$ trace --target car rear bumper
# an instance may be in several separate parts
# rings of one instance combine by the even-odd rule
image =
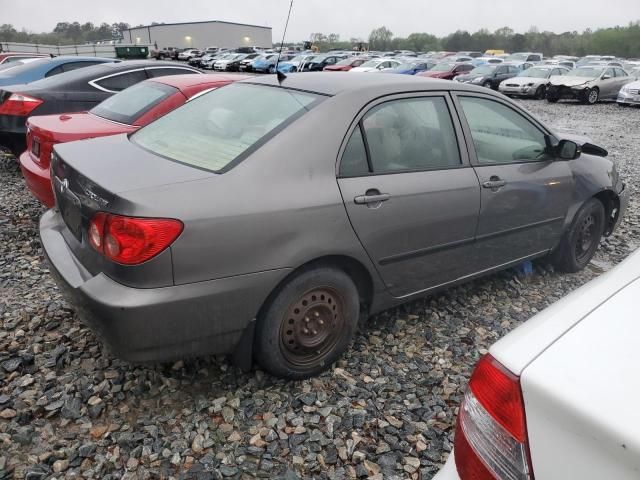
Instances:
[[[233,352],[244,331],[255,318],[264,301],[275,286],[289,273],[288,268],[176,286],[144,289],[123,285],[101,273],[93,275],[85,269],[64,240],[62,232],[66,227],[58,211],[53,209],[46,212],[40,220],[40,234],[42,245],[56,283],[75,308],[78,315],[112,350],[116,356],[132,362],[156,362],[209,354],[225,354]]]
[[[48,207],[52,207],[55,203],[52,188],[50,176],[50,171],[48,167],[43,167],[34,161],[27,150],[20,155],[19,160],[21,169],[28,188],[35,197],[41,202]]]
[[[0,115],[0,132],[5,134],[18,135],[26,135],[26,122],[27,118],[22,116],[8,115]]]
[[[455,464],[454,452],[453,450],[449,456],[447,461],[443,467],[435,476],[432,480],[460,480]]]

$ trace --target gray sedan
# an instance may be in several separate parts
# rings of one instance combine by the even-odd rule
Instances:
[[[593,66],[584,66],[577,68],[562,76],[551,77],[546,97],[549,102],[554,103],[561,99],[575,99],[583,103],[592,105],[603,99],[616,99],[622,87],[634,79],[626,71],[619,67]]]
[[[564,67],[549,65],[540,65],[525,70],[516,76],[512,78],[502,81],[499,86],[499,91],[508,96],[512,96],[533,97],[539,99],[545,99],[550,76],[566,75],[570,71]]]
[[[216,353],[232,353],[240,366],[250,366],[252,358],[273,375],[302,379],[326,369],[348,348],[360,319],[451,285],[540,257],[549,257],[560,271],[575,272],[587,266],[603,235],[610,235],[622,216],[629,196],[605,150],[578,138],[561,137],[510,100],[487,89],[411,76],[320,73],[314,75],[292,74],[280,83],[277,78],[252,79],[221,88],[198,98],[132,134],[56,145],[51,167],[57,206],[43,215],[40,224],[41,239],[53,273],[81,316],[121,357],[137,363]]]

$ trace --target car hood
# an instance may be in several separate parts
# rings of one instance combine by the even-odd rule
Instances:
[[[71,114],[34,116],[29,118],[28,123],[29,128],[38,136],[59,142],[65,142],[79,139],[80,138],[90,138],[100,136],[120,134],[135,131],[138,127],[110,121],[88,112],[72,113]]]
[[[456,80],[461,81],[470,81],[477,78],[484,78],[488,75],[480,74],[464,74],[456,76]]]
[[[539,85],[543,83],[547,83],[548,80],[545,78],[523,77],[512,77],[502,82],[504,85],[505,83],[514,84],[520,86],[532,84],[535,85]]]
[[[353,68],[347,65],[340,65],[342,66],[335,65],[325,66],[325,70],[338,71],[345,71],[352,70]]]
[[[214,173],[195,168],[169,160],[154,154],[134,144],[125,134],[66,143],[55,145],[54,150],[62,159],[67,164],[80,174],[111,193],[116,194],[166,185],[194,181],[217,176]]]
[[[584,77],[566,76],[552,76],[550,79],[550,83],[553,85],[563,86],[567,86],[569,87],[582,85],[591,82],[595,81],[596,79],[592,79]]]

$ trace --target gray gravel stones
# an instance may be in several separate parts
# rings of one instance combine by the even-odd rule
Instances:
[[[0,479],[57,477],[108,479],[159,478],[192,479],[250,478],[431,478],[451,451],[456,410],[475,362],[493,342],[542,309],[625,258],[640,242],[637,198],[633,195],[626,221],[614,236],[604,241],[592,264],[582,273],[562,276],[540,261],[531,276],[523,276],[512,269],[379,314],[360,331],[347,355],[322,376],[302,382],[285,382],[256,371],[244,375],[222,359],[208,358],[179,362],[173,365],[133,366],[109,356],[89,330],[79,323],[51,280],[39,243],[36,224],[43,210],[28,193],[15,162],[0,161]],[[521,103],[549,124],[586,134],[608,149],[633,194],[638,190],[640,145],[637,139],[640,109],[622,109],[611,103],[592,106],[525,101]]]

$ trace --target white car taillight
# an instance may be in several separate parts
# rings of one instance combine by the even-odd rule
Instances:
[[[481,359],[472,376],[459,413],[455,439],[455,462],[461,480],[531,480],[533,476],[531,468],[526,428],[524,405],[518,377],[507,370],[488,354]]]

